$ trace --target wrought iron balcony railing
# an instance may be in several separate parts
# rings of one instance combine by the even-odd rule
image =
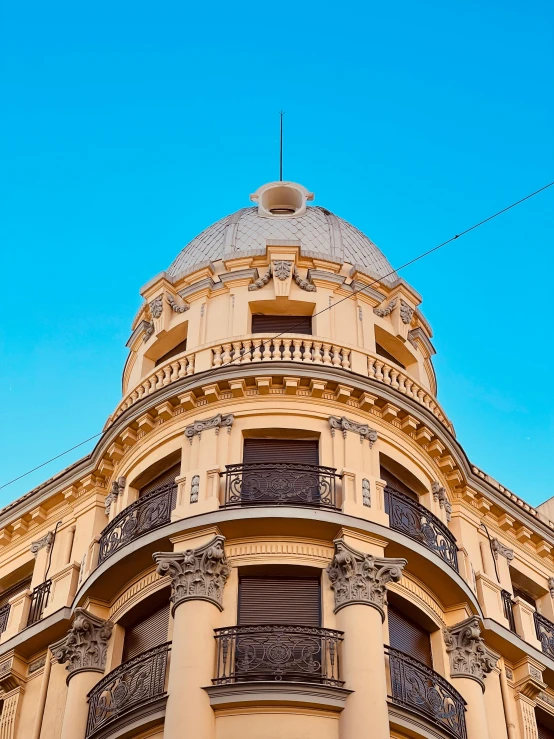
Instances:
[[[554,623],[542,615],[535,611],[534,616],[535,628],[537,637],[540,642],[543,653],[554,659]]]
[[[215,636],[217,643],[217,673],[212,682],[216,684],[223,684],[250,681],[283,681],[312,682],[338,687],[344,683],[340,680],[338,648],[344,634],[339,631],[305,626],[265,625],[263,626],[240,626],[216,629]]]
[[[456,540],[445,524],[421,504],[407,495],[387,486],[385,490],[385,505],[386,511],[389,515],[389,524],[391,528],[402,533],[419,542],[428,549],[434,552],[458,573],[457,547]]]
[[[513,608],[514,604],[512,597],[509,591],[501,590],[501,595],[503,610],[504,615],[508,621],[509,627],[512,632],[516,633],[515,621],[514,616]]]
[[[467,739],[465,719],[465,701],[449,682],[430,668],[412,657],[392,647],[386,647],[389,662],[392,702],[417,714],[422,715],[451,735],[455,739]]]
[[[281,463],[256,463],[227,465],[226,470],[222,475],[226,476],[224,506],[257,505],[288,505],[321,507],[337,509],[336,479],[340,478],[335,468],[306,464],[279,462]]]
[[[31,600],[27,624],[29,626],[36,623],[42,619],[44,610],[48,602],[51,589],[52,581],[49,579],[34,588],[31,594]]]
[[[149,532],[167,524],[171,522],[171,513],[176,503],[177,487],[173,482],[159,487],[137,500],[122,511],[105,527],[100,536],[98,565],[100,564],[121,548],[130,542]]]
[[[6,630],[10,612],[11,607],[9,603],[8,603],[1,607],[0,608],[0,635]]]
[[[166,670],[171,643],[168,642],[147,651],[123,663],[97,683],[88,695],[89,706],[86,733],[87,739],[100,728],[128,713],[139,706],[165,696]]]

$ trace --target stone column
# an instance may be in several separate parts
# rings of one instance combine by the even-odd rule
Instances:
[[[485,676],[493,670],[497,660],[487,648],[480,634],[479,620],[475,615],[453,626],[443,629],[446,650],[450,659],[451,679],[456,678],[456,687],[466,702],[466,722],[468,739],[489,739],[489,734],[487,726],[487,715],[484,697],[485,686],[484,681]]]
[[[81,608],[77,608],[72,626],[66,637],[49,647],[59,663],[69,662],[66,667],[68,673],[67,678],[68,690],[60,739],[85,739],[88,710],[87,695],[104,673],[108,643],[114,625],[109,621],[105,621]]]
[[[383,633],[386,603],[386,587],[389,582],[396,582],[400,580],[406,559],[380,558],[354,550],[342,538],[334,541],[335,555],[327,571],[335,597],[335,612],[337,616],[337,628],[345,633],[341,651],[341,677],[345,682],[345,687],[353,692],[348,698],[340,718],[339,731],[341,739],[349,739],[360,736],[369,731],[373,739],[389,739],[390,733],[387,700],[387,687]]]
[[[181,739],[184,731],[197,739],[215,739],[215,719],[205,687],[211,685],[215,663],[215,649],[214,628],[218,626],[219,612],[223,610],[222,602],[223,590],[230,572],[224,550],[225,537],[217,536],[201,547],[180,552],[157,553],[153,555],[158,567],[159,575],[171,575],[172,595],[173,633],[164,734],[164,739]]]

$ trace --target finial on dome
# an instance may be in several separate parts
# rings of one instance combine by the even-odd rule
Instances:
[[[258,203],[258,215],[262,217],[284,217],[288,218],[302,216],[306,211],[306,202],[314,200],[314,194],[301,185],[293,182],[285,181],[277,181],[263,185],[254,193],[249,196],[251,200]]]

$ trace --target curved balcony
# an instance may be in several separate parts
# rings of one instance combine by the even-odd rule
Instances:
[[[534,616],[536,635],[541,644],[542,651],[552,659],[554,659],[554,623],[542,615],[535,611]]]
[[[145,652],[132,659],[125,662],[107,675],[88,693],[89,708],[86,732],[86,738],[101,734],[104,727],[109,727],[108,736],[119,719],[136,711],[136,717],[142,728],[146,728],[146,725],[155,713],[156,703],[160,704],[166,698],[166,676],[168,656],[172,644],[168,642]]]
[[[224,507],[262,505],[288,505],[337,509],[336,479],[340,477],[334,468],[316,465],[279,462],[281,463],[255,463],[226,465],[226,471],[222,474],[225,478],[225,490]]]
[[[212,681],[214,685],[242,682],[280,681],[317,683],[333,687],[340,687],[344,684],[340,679],[338,647],[343,637],[343,632],[315,627],[278,625],[263,625],[259,626],[239,626],[216,629],[215,634],[217,645],[217,675]]]
[[[404,534],[418,542],[435,553],[458,573],[457,547],[456,539],[443,522],[417,501],[402,493],[388,486],[385,489],[385,509],[389,516],[389,524],[391,528]]]
[[[171,513],[176,503],[177,486],[171,483],[162,486],[141,497],[118,514],[104,529],[100,535],[98,565],[127,544],[151,531],[166,525],[171,522]]]
[[[461,695],[444,678],[422,663],[397,649],[386,646],[385,650],[388,657],[390,674],[391,694],[389,698],[392,703],[420,716],[427,718],[434,726],[439,727],[447,734],[455,739],[467,739],[465,720],[465,702]]]

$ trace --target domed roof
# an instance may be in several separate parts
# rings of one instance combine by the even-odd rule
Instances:
[[[306,201],[314,196],[298,184],[280,182],[264,185],[250,199],[259,200],[258,206],[244,208],[214,223],[195,238],[183,249],[167,270],[167,274],[174,282],[201,264],[241,256],[265,254],[267,241],[299,242],[302,255],[329,259],[336,262],[347,262],[388,284],[395,282],[397,278],[389,262],[375,244],[354,226],[323,208],[316,206],[306,206]]]

